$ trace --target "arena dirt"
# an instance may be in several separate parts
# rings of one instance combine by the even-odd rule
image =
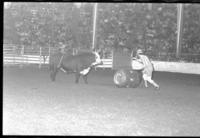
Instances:
[[[79,84],[74,84],[75,78],[73,75],[67,75],[60,71],[55,82],[51,82],[49,76],[49,71],[47,67],[43,67],[39,69],[36,67],[24,67],[21,69],[18,67],[5,67],[3,71],[3,135],[84,135],[135,136],[200,136],[200,130],[200,75],[191,75],[172,73],[156,72],[153,79],[160,84],[161,89],[158,92],[151,87],[147,89],[141,86],[137,88],[116,88],[113,82],[113,71],[107,69],[94,71],[88,76],[88,84],[84,84],[81,78]]]

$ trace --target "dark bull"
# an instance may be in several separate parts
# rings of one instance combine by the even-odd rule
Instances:
[[[76,55],[70,55],[59,53],[54,54],[50,56],[50,62],[49,60],[50,70],[50,76],[52,81],[55,81],[56,75],[59,70],[62,70],[67,73],[75,73],[75,82],[78,83],[79,81],[80,76],[82,76],[85,83],[87,84],[87,77],[90,71],[96,66],[100,64],[102,64],[102,62],[98,53],[96,52],[82,52]]]

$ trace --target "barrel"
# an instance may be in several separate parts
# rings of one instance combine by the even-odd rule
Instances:
[[[113,77],[114,82],[117,87],[128,87],[135,88],[139,86],[142,80],[142,75],[141,71],[137,70],[129,69],[120,69],[116,71],[114,75],[114,79]]]

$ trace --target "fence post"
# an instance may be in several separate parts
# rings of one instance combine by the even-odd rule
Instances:
[[[73,47],[73,53],[71,54],[75,55],[75,49]]]
[[[114,51],[112,49],[111,53],[112,65],[112,70],[113,68],[113,61],[114,55]]]
[[[105,49],[103,49],[103,52],[102,59],[107,59],[105,52]],[[103,67],[103,70],[105,70],[105,67]]]
[[[20,56],[21,54],[22,60],[22,61],[20,65],[20,68],[23,68],[23,65],[25,61],[24,56],[24,46],[23,44],[21,51]]]
[[[14,54],[13,58],[14,64],[16,64],[15,59],[15,47],[13,45],[13,56]]]
[[[51,47],[49,47],[49,52],[48,63],[50,61],[51,51]]]
[[[50,51],[51,51],[49,46],[49,58],[50,56]]]
[[[41,67],[41,52],[42,48],[40,46],[40,50],[39,61],[39,70]]]
[[[29,58],[27,54],[26,55],[26,64],[30,65],[28,64],[31,64],[29,62]],[[27,49],[28,49],[28,48],[27,47]]]

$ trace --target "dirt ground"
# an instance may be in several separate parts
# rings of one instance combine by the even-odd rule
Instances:
[[[103,70],[92,71],[88,78],[89,84],[84,84],[82,77],[79,84],[74,84],[75,78],[73,75],[69,75],[59,72],[56,82],[51,82],[49,76],[49,71],[47,67],[38,68],[29,66],[21,69],[18,67],[4,67],[3,74],[3,135],[75,135],[126,136],[200,136],[200,75],[195,75],[159,72],[155,72],[154,76],[154,80],[160,84],[161,89],[157,91],[153,87],[145,88],[141,86],[137,88],[116,88],[113,82],[113,71],[107,69]]]

